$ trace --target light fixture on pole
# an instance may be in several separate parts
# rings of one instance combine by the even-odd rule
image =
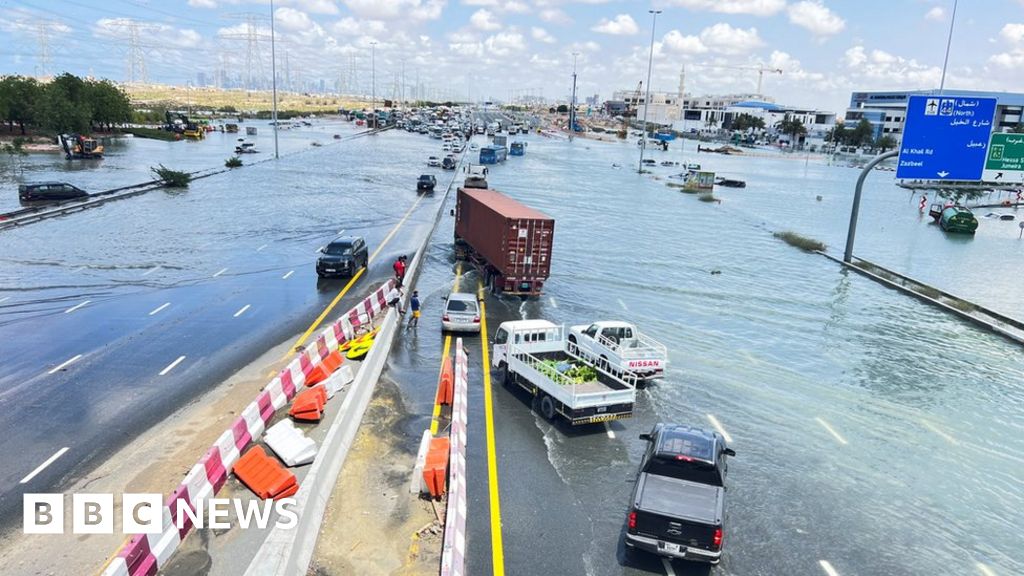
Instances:
[[[274,155],[275,159],[279,158],[278,143],[278,126],[277,103],[276,78],[276,63],[275,40],[275,29],[274,2],[271,0],[270,4],[271,12],[271,33],[272,55],[272,112],[274,140]]]
[[[641,148],[640,161],[638,167],[638,173],[642,173],[644,156],[647,138],[647,118],[650,101],[650,85],[653,60],[653,54],[655,34],[655,29],[657,16],[663,10],[652,10],[648,12],[653,15],[652,20],[652,27],[646,90],[644,102],[643,127],[643,133],[641,139]]]

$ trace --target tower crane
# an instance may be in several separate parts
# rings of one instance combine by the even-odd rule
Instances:
[[[758,71],[757,93],[760,97],[762,94],[762,89],[763,77],[766,72],[770,74],[783,74],[783,70],[779,68],[768,68],[763,65],[751,66],[723,65],[715,64],[691,64],[691,66],[724,69]]]

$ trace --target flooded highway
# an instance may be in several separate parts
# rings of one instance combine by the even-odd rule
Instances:
[[[772,231],[794,230],[841,249],[857,170],[794,157],[744,158],[695,153],[692,142],[652,156],[687,163],[748,182],[747,189],[717,189],[721,204],[705,203],[664,185],[679,168],[655,167],[649,176],[635,173],[637,150],[630,144],[530,137],[525,155],[490,169],[490,186],[556,218],[554,261],[543,299],[486,298],[490,337],[501,321],[536,317],[573,325],[600,319],[626,319],[668,346],[671,362],[664,380],[639,393],[633,419],[574,429],[545,421],[531,410],[528,396],[492,384],[504,572],[508,574],[706,574],[709,567],[643,556],[627,560],[620,540],[642,446],[637,436],[661,421],[719,428],[739,455],[730,464],[725,554],[715,574],[861,574],[1024,574],[1019,536],[1024,529],[1024,417],[1024,356],[1018,346],[772,238]],[[353,130],[339,125],[289,134],[296,156],[197,181],[186,192],[161,191],[0,234],[0,431],[0,449],[13,456],[0,477],[0,514],[9,521],[32,470],[63,447],[70,448],[26,484],[34,488],[60,486],[128,438],[274,345],[294,337],[343,288],[345,281],[318,281],[312,266],[316,249],[342,230],[366,236],[371,250],[389,241],[371,263],[369,286],[388,276],[390,260],[416,246],[415,235],[429,230],[441,194],[418,201],[412,184],[437,142],[395,130],[332,146],[329,134]],[[1024,274],[1015,223],[983,220],[975,239],[950,238],[917,213],[917,196],[892,186],[891,173],[878,172],[867,181],[856,254],[1009,314],[1024,316],[1011,280]],[[442,216],[417,285],[425,307],[421,325],[398,336],[387,367],[408,412],[401,424],[413,448],[428,421],[443,341],[439,326],[443,299],[455,278],[452,217]],[[470,335],[469,574],[490,574],[495,560],[487,473],[481,340]],[[124,185],[144,179],[150,162],[190,169],[222,163],[220,153],[175,162],[150,157],[151,142],[126,153]],[[475,290],[479,277],[468,270],[460,280],[463,291]],[[325,139],[323,148],[309,148],[310,133]],[[388,233],[408,213],[403,235]]]

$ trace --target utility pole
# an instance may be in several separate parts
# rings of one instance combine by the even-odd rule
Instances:
[[[957,8],[958,0],[954,0],[954,4],[952,13],[947,42],[940,83],[939,94],[943,94],[947,67],[954,27]]]
[[[653,15],[652,22],[651,42],[650,46],[648,72],[647,75],[647,87],[644,104],[643,127],[643,132],[641,140],[641,148],[640,161],[638,167],[638,173],[642,173],[643,169],[643,162],[647,138],[647,117],[650,104],[650,83],[653,60],[653,53],[655,33],[655,29],[657,16],[663,10],[652,10],[648,12]]]
[[[378,118],[376,112],[376,108],[375,89],[376,85],[375,80],[375,47],[378,43],[375,41],[370,41],[371,49],[371,94],[372,102],[371,111],[373,119],[373,124],[372,128],[376,128]]]
[[[276,62],[275,39],[275,25],[274,0],[270,0],[271,18],[271,37],[272,59],[272,97],[273,103],[272,112],[272,116],[274,128],[274,153],[275,159],[279,158],[278,139],[278,120],[277,105]]]
[[[570,140],[574,134],[576,125],[576,96],[577,74],[577,58],[579,54],[578,52],[572,52],[573,60],[573,80],[572,93],[569,112],[569,126]]]

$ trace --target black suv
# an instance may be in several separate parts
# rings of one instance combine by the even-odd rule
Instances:
[[[431,175],[420,175],[417,184],[417,190],[421,192],[432,192],[436,185],[436,180],[435,176]]]
[[[24,202],[49,201],[58,201],[89,197],[88,193],[70,184],[59,182],[40,182],[42,183],[24,184],[19,186],[19,199]]]
[[[320,255],[316,263],[316,270],[319,277],[332,276],[352,276],[362,267],[366,267],[368,260],[368,249],[363,237],[346,236],[335,239],[320,250]]]

